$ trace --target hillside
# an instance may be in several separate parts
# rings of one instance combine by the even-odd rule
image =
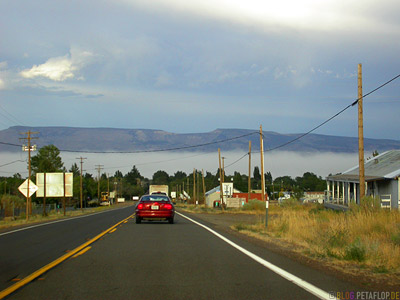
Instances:
[[[159,130],[139,129],[91,128],[53,127],[36,127],[32,128],[16,126],[0,131],[0,142],[19,145],[23,143],[18,139],[23,136],[20,133],[30,130],[39,132],[39,139],[34,141],[38,147],[54,144],[61,150],[98,152],[107,151],[127,152],[144,151],[153,151],[180,148],[173,151],[196,151],[209,152],[216,151],[219,147],[223,150],[247,150],[250,139],[253,151],[259,151],[259,135],[255,130],[235,129],[217,129],[212,132],[179,134]],[[358,138],[311,134],[279,149],[280,150],[300,152],[334,152],[353,153],[358,151]],[[264,149],[272,149],[289,142],[302,134],[282,134],[264,131]],[[376,150],[381,152],[391,149],[400,149],[400,141],[380,139],[364,139],[366,153]],[[21,151],[21,147],[0,144],[0,151]],[[204,145],[200,147],[190,147],[196,145]],[[220,143],[213,142],[224,141]]]

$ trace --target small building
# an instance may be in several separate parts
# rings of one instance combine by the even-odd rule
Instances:
[[[205,193],[206,197],[206,205],[209,207],[214,207],[216,202],[220,202],[220,187],[218,186],[209,191]],[[240,191],[234,188],[232,197],[227,199],[229,203],[229,199],[233,199],[236,200],[236,198],[241,200],[240,201],[241,205],[248,202],[248,193],[243,193]],[[250,192],[250,200],[254,199],[261,200],[262,200],[262,196],[261,193],[255,193],[253,190],[251,194]],[[267,194],[265,196],[267,199]]]
[[[365,192],[366,196],[379,197],[381,200],[381,206],[386,208],[395,209],[400,209],[400,150],[391,150],[365,161]],[[327,186],[326,196],[324,202],[329,205],[334,205],[347,207],[352,203],[360,204],[359,173],[358,165],[342,173],[335,175],[331,175],[326,178]]]
[[[220,186],[218,186],[205,193],[205,195],[206,203],[207,207],[214,207],[216,202],[219,201],[220,201]],[[240,191],[234,188],[233,191],[233,193],[241,193]]]

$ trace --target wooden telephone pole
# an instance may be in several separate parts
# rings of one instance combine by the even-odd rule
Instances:
[[[80,167],[81,165],[80,170],[80,208],[83,209],[83,180],[82,176],[83,172],[83,160],[88,158],[86,158],[80,157],[76,159],[80,159]]]
[[[220,203],[222,210],[223,208],[223,183],[222,185],[223,181],[222,174],[221,161],[221,157],[220,148],[218,148],[219,162],[219,170],[220,186]]]
[[[100,181],[101,177],[100,173],[103,168],[103,165],[96,165],[96,168],[98,172],[98,198],[99,204],[101,203],[100,192]]]
[[[250,201],[251,191],[251,141],[249,141],[249,169],[248,186],[248,201]]]
[[[363,105],[362,82],[362,65],[358,63],[358,131],[359,153],[359,179],[360,189],[359,200],[361,205],[362,198],[365,197],[365,181],[364,158],[364,149],[363,126]]]
[[[260,125],[260,144],[261,162],[261,179],[262,197],[262,201],[266,201],[266,220],[265,227],[269,226],[268,225],[268,208],[269,202],[268,204],[268,199],[265,199],[265,184],[264,165],[264,153],[263,136],[262,125]]]
[[[30,219],[29,218],[29,214],[31,213],[31,199],[29,195],[30,193],[30,189],[29,184],[31,176],[31,151],[32,151],[36,150],[36,146],[31,146],[31,140],[34,139],[38,139],[38,137],[32,137],[32,134],[39,134],[39,132],[33,132],[29,130],[28,132],[20,133],[23,135],[27,135],[27,137],[25,138],[20,138],[20,140],[26,140],[28,145],[26,146],[22,146],[23,151],[27,151],[28,153],[28,176],[27,187],[26,208],[26,220]]]
[[[204,172],[202,168],[202,181],[203,193],[204,203],[205,207],[207,207],[206,198],[205,183]]]
[[[193,169],[193,202],[196,206],[196,171],[197,170]]]

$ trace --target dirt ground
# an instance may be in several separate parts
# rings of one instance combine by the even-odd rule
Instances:
[[[236,224],[255,224],[266,217],[264,214],[252,214],[230,213],[219,214],[195,213],[185,211],[185,214],[193,216],[212,224],[217,229],[227,232],[247,241],[258,245],[274,252],[282,254],[301,263],[328,274],[332,275],[345,281],[351,282],[368,290],[381,291],[400,291],[400,283],[399,276],[395,276],[390,274],[380,274],[369,271],[347,261],[334,261],[328,258],[318,258],[307,256],[300,248],[289,243],[276,238],[265,237],[254,233],[245,233],[234,230],[230,227]]]

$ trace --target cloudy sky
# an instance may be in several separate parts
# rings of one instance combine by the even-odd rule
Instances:
[[[367,93],[400,73],[400,2],[396,0],[159,0],[87,0],[83,1],[25,0],[2,0],[0,4],[0,130],[16,125],[136,128],[160,129],[178,133],[211,131],[217,128],[236,128],[257,129],[261,123],[264,130],[285,133],[298,133],[308,131],[357,99],[357,64],[363,63],[363,92]],[[365,137],[399,139],[400,83],[400,79],[364,99]],[[353,107],[315,133],[348,136],[357,136],[357,108]]]

